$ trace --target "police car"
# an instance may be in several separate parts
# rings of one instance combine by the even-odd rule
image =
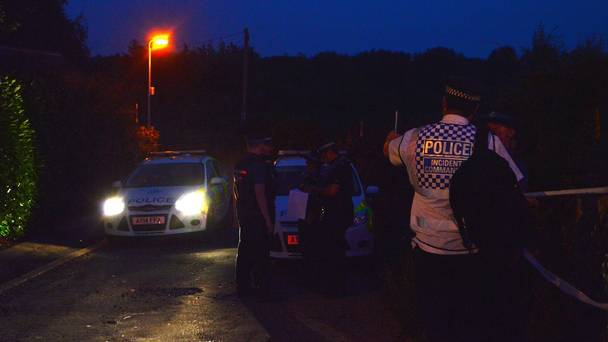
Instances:
[[[288,216],[288,197],[290,190],[298,187],[302,182],[306,168],[306,156],[309,151],[280,151],[275,163],[275,167],[277,179],[277,188],[275,208],[275,240],[272,244],[270,253],[271,257],[285,259],[297,259],[302,258],[302,247],[300,243],[298,228],[298,221]],[[346,255],[350,257],[370,255],[373,251],[374,242],[372,233],[373,225],[373,213],[367,202],[368,196],[378,193],[379,189],[375,186],[369,186],[365,191],[355,165],[351,163],[353,182],[354,183],[352,198],[354,210],[354,218],[352,226],[347,229],[345,236],[347,243]]]
[[[102,219],[106,234],[113,236],[151,236],[168,235],[206,231],[213,225],[222,221],[228,214],[230,203],[230,197],[227,180],[221,175],[218,162],[203,151],[167,151],[152,154],[133,171],[124,183],[115,182],[116,194],[104,200],[102,204]]]

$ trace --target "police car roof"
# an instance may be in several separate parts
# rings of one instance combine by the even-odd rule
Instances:
[[[300,166],[306,166],[306,159],[304,156],[300,155],[294,155],[290,156],[279,156],[275,162],[275,166],[279,167]]]
[[[155,164],[178,163],[204,163],[211,157],[207,155],[205,151],[198,150],[196,151],[171,151],[155,152],[151,153],[149,157],[145,159],[144,163],[149,164]]]
[[[283,150],[278,152],[278,155],[274,165],[277,167],[283,167],[306,166],[306,156],[311,152],[306,150]],[[340,155],[347,158],[350,162],[350,160],[346,151],[339,151]]]

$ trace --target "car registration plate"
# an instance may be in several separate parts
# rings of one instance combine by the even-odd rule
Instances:
[[[287,241],[288,245],[299,245],[299,239],[298,235],[294,235],[291,234],[287,235]]]
[[[132,217],[132,219],[131,223],[134,225],[160,225],[165,224],[165,217],[163,216],[142,216],[140,217]]]

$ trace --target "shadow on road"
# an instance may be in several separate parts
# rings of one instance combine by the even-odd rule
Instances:
[[[273,341],[395,341],[400,339],[401,327],[390,303],[385,294],[382,280],[379,274],[377,266],[372,259],[360,258],[348,261],[347,295],[341,298],[328,298],[316,290],[319,279],[313,279],[306,271],[301,261],[274,261],[273,266],[272,288],[274,296],[267,300],[249,299],[244,302],[246,306],[269,333]]]

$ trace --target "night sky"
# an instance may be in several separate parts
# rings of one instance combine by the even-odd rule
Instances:
[[[441,0],[427,1],[367,0],[318,0],[296,1],[274,0],[70,0],[66,10],[70,16],[84,15],[89,36],[88,45],[93,55],[103,55],[126,52],[128,44],[133,38],[144,42],[147,31],[159,27],[173,28],[178,45],[185,43],[194,47],[223,37],[226,42],[243,43],[239,33],[245,26],[250,28],[252,46],[264,56],[304,53],[309,56],[322,51],[333,51],[350,54],[372,49],[384,49],[411,52],[420,52],[436,46],[448,47],[472,57],[486,57],[494,48],[509,45],[519,50],[530,46],[532,33],[539,24],[544,24],[546,31],[560,36],[568,49],[595,34],[608,43],[608,0],[582,0],[574,1],[552,0],[515,0],[507,1],[475,0],[453,1]]]

